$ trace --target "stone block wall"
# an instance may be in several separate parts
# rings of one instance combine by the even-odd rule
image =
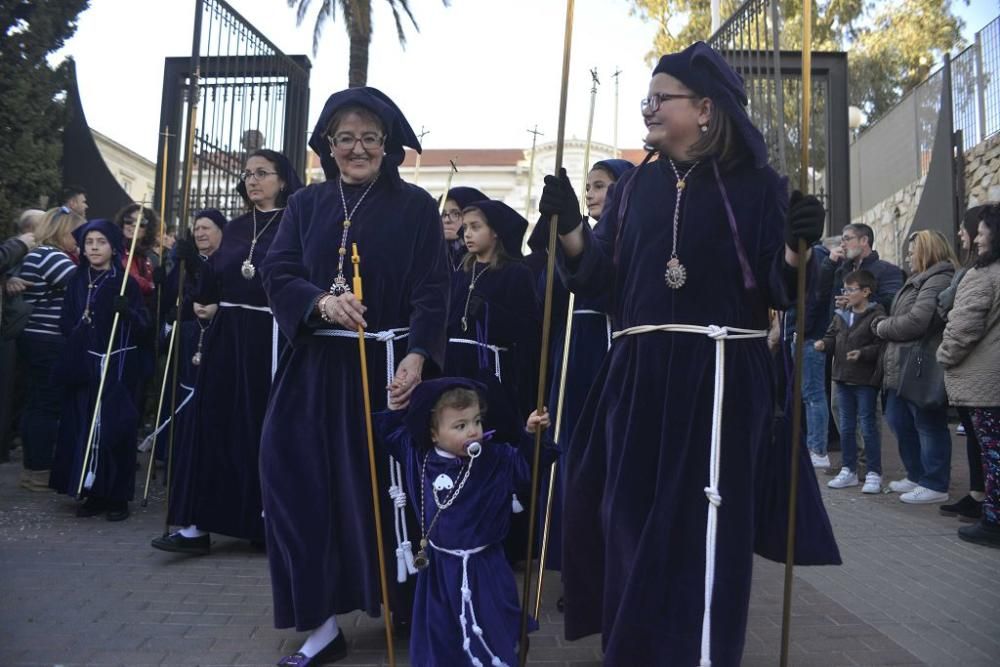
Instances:
[[[914,217],[925,182],[923,177],[851,220],[871,226],[876,234],[875,248],[882,258],[900,265],[905,256],[906,233]],[[974,206],[987,200],[987,194],[990,188],[1000,186],[1000,135],[995,135],[965,153],[965,200],[968,206]]]

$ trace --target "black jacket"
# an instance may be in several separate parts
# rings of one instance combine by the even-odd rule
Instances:
[[[885,317],[885,311],[880,303],[872,303],[867,310],[862,313],[850,313],[846,311],[837,311],[823,339],[825,352],[834,356],[832,375],[834,381],[852,384],[879,387],[881,383],[881,372],[880,355],[885,343],[872,332],[871,323],[877,317]],[[847,352],[860,349],[861,354],[859,360],[851,361],[846,359]],[[849,326],[845,318],[850,318],[853,314],[853,321]]]

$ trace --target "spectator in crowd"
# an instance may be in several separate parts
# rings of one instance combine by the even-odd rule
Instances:
[[[829,410],[826,389],[828,382],[826,370],[826,354],[815,344],[824,337],[831,322],[830,297],[829,293],[820,289],[821,280],[817,277],[816,288],[807,293],[803,357],[802,397],[805,419],[805,439],[814,468],[827,468],[831,465],[828,454]],[[786,311],[784,332],[786,344],[792,347],[796,318],[795,307]],[[815,258],[814,265],[818,274],[830,255],[830,250],[820,242],[812,247]]]
[[[136,244],[136,256],[132,261],[129,274],[137,281],[144,298],[148,299],[154,293],[155,287],[153,277],[154,269],[160,263],[155,251],[159,229],[159,217],[153,210],[136,204],[130,204],[118,211],[113,221],[122,230],[125,255],[121,261],[127,264],[133,237],[136,232],[137,221],[140,229],[140,236]],[[137,214],[142,207],[142,215]]]
[[[986,491],[980,520],[975,524],[958,528],[959,538],[970,542],[1000,548],[1000,204],[984,208],[978,223],[975,243],[978,253],[976,262],[959,285],[936,358],[945,369],[945,382],[950,403],[969,409],[974,433],[981,447]]]
[[[86,221],[82,216],[65,207],[48,210],[37,227],[36,236],[38,246],[26,255],[20,269],[19,277],[29,284],[23,297],[32,307],[28,321],[18,340],[18,354],[25,373],[26,395],[21,427],[24,454],[21,487],[35,491],[48,490],[48,478],[59,424],[61,403],[59,390],[52,373],[66,343],[59,325],[66,286],[78,268],[69,255],[79,252],[72,232]]]
[[[35,227],[45,214],[45,211],[38,209],[25,209],[19,216],[17,222],[17,233],[22,234],[35,231]]]
[[[969,469],[969,493],[956,502],[940,506],[940,512],[947,516],[957,516],[964,520],[978,520],[982,513],[982,504],[985,494],[981,449],[972,424],[970,408],[952,403],[959,416],[962,432],[966,437],[966,450]],[[978,233],[979,220],[985,208],[980,205],[967,210],[959,231],[959,238],[964,257],[964,266],[956,271],[950,286],[939,295],[938,304],[938,314],[946,323],[953,306],[957,289],[968,271],[978,261],[978,249],[973,241]]]
[[[943,324],[937,314],[937,300],[941,292],[950,285],[957,262],[950,243],[937,231],[921,230],[910,236],[908,254],[912,275],[903,286],[893,304],[890,316],[872,322],[878,337],[888,341],[883,359],[884,388],[886,395],[886,417],[897,439],[901,458],[907,473],[904,479],[890,482],[890,490],[901,494],[900,499],[909,504],[943,503],[948,500],[951,452],[951,436],[947,421],[947,406],[923,408],[900,395],[901,365],[906,349],[911,355],[922,345],[925,350],[934,350],[940,342]],[[925,358],[924,363],[933,363],[933,358]]]
[[[884,343],[871,331],[871,322],[877,317],[886,315],[883,306],[870,300],[878,288],[874,276],[865,269],[847,274],[842,292],[848,297],[848,309],[838,309],[825,336],[813,344],[817,352],[830,354],[834,357],[832,374],[838,399],[841,426],[842,466],[840,473],[827,483],[830,488],[837,489],[858,486],[856,425],[859,419],[864,440],[867,472],[862,492],[872,494],[881,492],[881,446],[880,427],[876,412],[877,395],[881,383],[880,354]]]
[[[85,219],[88,207],[86,191],[82,187],[75,185],[67,185],[62,190],[60,196],[61,204],[75,213]]]
[[[27,232],[7,240],[0,244],[0,274],[4,274],[19,264],[23,257],[36,247],[35,236],[32,232]]]
[[[878,284],[878,291],[874,295],[873,301],[881,304],[886,312],[890,311],[894,297],[903,285],[903,274],[899,267],[887,261],[881,259],[874,249],[874,231],[866,224],[849,224],[843,228],[840,246],[832,249],[827,259],[822,262],[821,271],[820,289],[822,293],[830,294],[833,298],[833,308],[846,309],[847,301],[846,295],[833,294],[833,289],[839,289],[844,283],[845,276],[849,273],[864,269],[873,274]]]

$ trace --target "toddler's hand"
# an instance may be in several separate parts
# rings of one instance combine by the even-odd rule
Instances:
[[[538,428],[547,429],[551,426],[551,422],[548,411],[544,410],[540,415],[536,409],[531,414],[528,419],[526,425],[526,431],[533,434],[538,431]]]

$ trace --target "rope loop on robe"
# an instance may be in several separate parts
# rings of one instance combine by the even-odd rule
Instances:
[[[389,480],[388,495],[392,501],[394,520],[394,528],[397,546],[395,550],[397,562],[397,582],[404,583],[408,576],[417,574],[418,570],[414,564],[412,544],[409,539],[406,518],[407,497],[404,490],[401,464],[390,455],[389,460]],[[364,336],[366,340],[371,340],[381,343],[385,346],[386,362],[386,392],[395,374],[395,355],[394,342],[409,337],[409,327],[402,327],[373,332],[365,332]],[[325,328],[314,330],[313,335],[321,337],[347,338],[353,340],[357,340],[358,332],[335,328]]]
[[[612,327],[610,315],[600,311],[589,309],[576,309],[572,312],[574,316],[581,315],[597,315],[605,318],[607,335],[607,344],[609,350],[612,342]]]
[[[507,352],[508,348],[482,342],[473,339],[459,338],[449,338],[447,342],[452,343],[477,346],[481,350],[488,350],[494,354],[495,368],[494,374],[498,381],[502,382],[501,364],[500,357],[500,352]]]
[[[711,608],[714,585],[718,523],[718,509],[723,501],[718,487],[720,472],[722,416],[725,382],[725,340],[741,340],[767,337],[768,331],[713,325],[706,326],[679,324],[639,325],[614,332],[611,338],[616,339],[625,336],[656,332],[703,334],[715,341],[715,363],[712,420],[708,485],[703,489],[708,503],[706,526],[704,608],[699,667],[711,667]]]
[[[472,591],[468,575],[468,565],[470,557],[486,549],[491,545],[485,545],[470,549],[447,549],[439,546],[429,539],[428,544],[436,551],[457,557],[462,558],[461,611],[458,619],[462,633],[463,641],[463,649],[474,667],[483,667],[483,662],[472,653],[471,644],[470,629],[491,659],[490,667],[509,667],[502,659],[493,652],[486,642],[482,628],[478,623],[472,599]]]

